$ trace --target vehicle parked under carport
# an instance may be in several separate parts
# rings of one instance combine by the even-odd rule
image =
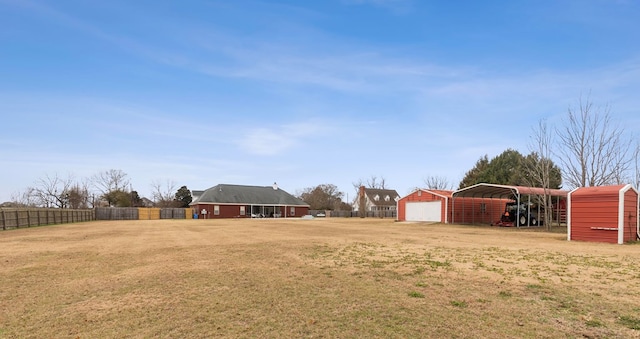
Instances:
[[[510,202],[505,205],[505,210],[502,215],[500,220],[493,224],[499,226],[540,226],[544,223],[538,217],[536,212],[532,211],[532,205],[522,203],[518,204],[515,202]]]

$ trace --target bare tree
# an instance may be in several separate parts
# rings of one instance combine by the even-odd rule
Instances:
[[[71,175],[66,178],[61,178],[57,173],[52,176],[47,174],[46,176],[37,180],[34,187],[33,194],[39,206],[50,208],[69,208],[69,191],[73,183],[73,179]]]
[[[299,195],[300,199],[306,202],[311,206],[310,209],[315,210],[337,210],[341,208],[343,203],[342,200],[344,193],[340,191],[336,185],[330,184],[322,184],[317,186],[305,188]]]
[[[567,119],[564,126],[556,131],[560,142],[558,154],[563,166],[564,173],[563,178],[572,187],[598,186],[622,183],[627,178],[632,162],[629,152],[631,147],[631,139],[626,139],[624,128],[614,125],[611,120],[610,108],[608,106],[602,107],[596,107],[588,98],[584,100],[580,97],[578,109],[569,107]]]
[[[632,180],[633,180],[634,187],[639,188],[640,188],[640,143],[636,143],[633,154],[633,158],[634,166],[633,176]]]
[[[368,188],[381,189],[386,189],[386,180],[382,175],[379,179],[377,176],[371,176],[371,178],[367,180],[367,186]]]
[[[85,208],[89,208],[90,203],[91,203],[90,199],[89,184],[85,179],[82,183],[76,183],[71,186],[68,191],[68,197],[69,207],[75,209]]]
[[[539,206],[542,208],[543,216],[543,223],[549,231],[551,228],[553,208],[550,191],[551,187],[553,164],[551,159],[554,140],[552,132],[549,129],[545,119],[539,121],[537,126],[533,129],[529,147],[531,154],[524,160],[525,180],[529,186],[543,188],[543,194],[535,197]]]
[[[161,180],[154,180],[151,184],[152,192],[151,192],[157,206],[160,207],[173,207],[175,204],[175,193],[177,185],[174,181],[168,180],[163,184]]]
[[[428,189],[441,190],[449,190],[453,189],[451,184],[446,177],[432,175],[427,177],[424,180],[425,187]]]
[[[365,180],[361,178],[354,182],[352,184],[357,193],[358,192],[361,186],[365,186],[366,188],[379,189],[386,189],[386,179],[383,177],[378,178],[377,176],[373,175],[369,178]]]
[[[35,188],[31,187],[27,187],[24,192],[15,192],[11,194],[11,201],[14,206],[27,207],[34,207],[38,205],[37,196],[35,192]]]
[[[107,194],[112,191],[125,191],[130,187],[130,182],[128,178],[126,173],[121,170],[111,169],[100,172],[96,174],[92,177],[93,184],[99,192],[103,195]]]

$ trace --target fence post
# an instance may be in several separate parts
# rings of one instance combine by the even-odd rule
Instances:
[[[0,210],[2,213],[2,222],[3,222],[2,226],[3,230],[6,230],[6,217],[4,209],[0,209]]]
[[[19,211],[18,209],[15,210],[16,220],[16,227],[19,228],[20,228],[20,224]]]

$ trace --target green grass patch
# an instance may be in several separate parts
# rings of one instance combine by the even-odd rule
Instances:
[[[600,327],[604,327],[604,325],[601,321],[593,319],[585,321],[585,325],[588,327],[593,327],[595,328]]]
[[[448,261],[443,261],[433,260],[427,259],[426,262],[432,269],[436,269],[442,267],[444,268],[452,266],[450,265],[452,264]]]
[[[507,298],[512,297],[512,293],[508,291],[501,291],[498,293],[498,297],[499,296],[503,298]]]
[[[416,291],[412,291],[408,293],[409,296],[413,298],[424,298],[425,296],[424,294]]]
[[[618,318],[618,323],[619,323],[624,326],[635,330],[640,330],[640,319],[638,318],[633,317],[629,316],[622,316]]]
[[[467,302],[464,301],[452,300],[450,303],[452,306],[460,308],[466,308],[468,306]]]

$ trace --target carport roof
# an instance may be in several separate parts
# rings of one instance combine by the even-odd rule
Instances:
[[[545,189],[537,187],[515,186],[482,183],[464,188],[453,192],[452,197],[470,197],[493,198],[512,198],[516,195],[545,195]],[[550,196],[567,197],[568,191],[557,189],[550,189],[546,191]]]

